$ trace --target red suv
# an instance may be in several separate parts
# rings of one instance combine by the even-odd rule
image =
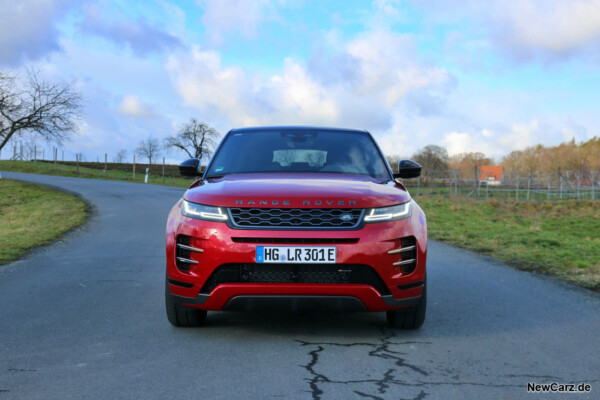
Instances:
[[[199,177],[175,205],[168,216],[166,235],[166,307],[168,320],[175,326],[199,326],[204,323],[208,310],[246,310],[269,307],[283,308],[291,310],[326,309],[357,311],[386,311],[388,324],[398,328],[416,329],[423,324],[426,307],[426,267],[427,239],[425,214],[397,179],[419,177],[421,166],[409,160],[400,161],[398,174],[393,174],[381,151],[367,131],[313,127],[261,127],[230,130],[223,139],[202,175],[198,159],[190,159],[180,165],[181,175]]]

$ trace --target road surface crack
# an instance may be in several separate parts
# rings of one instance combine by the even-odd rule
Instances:
[[[308,354],[310,357],[308,364],[301,366],[306,369],[310,377],[308,381],[313,400],[320,400],[324,392],[322,387],[324,383],[331,384],[373,384],[377,389],[378,394],[385,395],[392,385],[402,385],[406,384],[393,376],[397,372],[397,368],[389,368],[385,371],[380,379],[348,380],[335,380],[330,378],[325,374],[316,372],[316,367],[319,362],[319,358],[322,352],[328,347],[364,347],[371,348],[368,353],[369,356],[382,359],[388,361],[393,361],[396,367],[403,369],[408,369],[424,377],[429,376],[429,373],[422,368],[408,362],[404,357],[404,353],[390,349],[390,346],[402,346],[414,344],[431,344],[431,342],[412,341],[398,342],[391,340],[396,336],[394,332],[388,334],[383,330],[385,337],[378,339],[376,343],[370,342],[340,343],[324,342],[310,342],[299,340],[295,340],[302,346],[315,346]],[[364,398],[381,399],[383,398],[373,394],[369,394],[362,391],[354,390],[354,393]],[[421,399],[427,394],[423,392],[423,396],[419,395]]]

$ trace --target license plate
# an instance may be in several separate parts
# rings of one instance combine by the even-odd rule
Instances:
[[[261,263],[336,263],[336,247],[325,247],[321,246],[317,247],[295,246],[256,246],[256,262]]]

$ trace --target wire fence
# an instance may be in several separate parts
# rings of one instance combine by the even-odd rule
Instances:
[[[516,172],[505,172],[500,180],[482,176],[481,171],[477,168],[470,178],[461,175],[458,170],[435,171],[423,171],[419,178],[403,180],[404,184],[414,196],[463,197],[478,199],[508,199],[524,201],[561,200],[577,199],[582,200],[600,200],[600,194],[598,188],[600,184],[600,173],[593,171],[584,173],[558,170],[552,173],[537,171],[524,174]]]
[[[586,200],[600,200],[600,172],[563,171],[559,169],[553,172],[533,171],[526,173],[504,171],[500,179],[493,179],[477,168],[468,174],[455,169],[440,171],[429,171],[424,169],[420,177],[402,181],[414,196],[453,197],[463,197],[477,199],[509,199],[522,201],[565,200],[573,199]],[[168,178],[180,178],[177,165],[167,164],[164,157],[158,158],[151,164],[140,162],[134,154],[127,159],[117,160],[106,153],[96,157],[96,161],[82,161],[82,153],[67,152],[56,147],[48,150],[34,146],[28,151],[21,143],[19,147],[15,144],[4,151],[0,153],[0,157],[15,160],[26,160],[42,163],[75,167],[78,175],[80,166],[103,171],[122,171],[124,179],[135,179],[148,174],[161,176],[163,182]]]

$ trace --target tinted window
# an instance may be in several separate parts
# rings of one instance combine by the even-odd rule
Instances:
[[[209,176],[237,173],[266,172],[326,172],[368,175],[380,180],[390,179],[387,167],[368,133],[336,131],[291,130],[289,131],[253,131],[233,132],[228,135],[215,157],[207,174]]]

